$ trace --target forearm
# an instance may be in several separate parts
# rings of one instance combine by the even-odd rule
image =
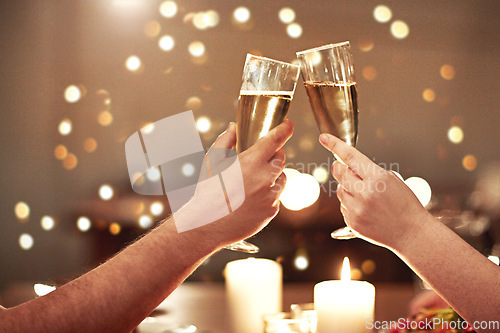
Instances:
[[[196,231],[177,234],[172,218],[167,221],[144,237],[102,265],[51,293],[19,306],[0,312],[0,326],[11,332],[130,332],[144,318],[186,278],[190,275],[197,266],[219,247],[211,243],[208,237],[204,238]]]
[[[408,236],[412,237],[393,250],[399,256],[449,304],[468,322],[500,320],[500,268],[491,262],[468,244],[447,227],[429,215],[425,216],[420,229],[414,233]]]

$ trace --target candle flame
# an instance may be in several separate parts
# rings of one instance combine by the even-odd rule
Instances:
[[[341,274],[341,281],[350,281],[351,279],[350,265],[349,258],[347,257],[345,257],[343,261],[342,269]]]

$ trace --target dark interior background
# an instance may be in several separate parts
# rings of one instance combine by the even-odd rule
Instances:
[[[177,14],[169,19],[159,13],[160,0],[0,1],[0,106],[3,118],[0,124],[0,196],[0,291],[18,282],[62,283],[94,266],[143,233],[134,207],[167,198],[143,197],[131,191],[125,159],[124,142],[130,134],[149,123],[192,108],[196,117],[208,116],[213,127],[201,136],[207,148],[234,117],[245,53],[251,52],[286,61],[294,61],[296,51],[333,42],[351,40],[357,74],[360,111],[359,149],[377,162],[396,165],[404,178],[415,176],[425,178],[433,190],[432,211],[452,227],[487,256],[495,251],[494,244],[499,237],[500,181],[500,150],[498,85],[500,46],[499,27],[500,3],[495,0],[395,1],[206,1],[176,0]],[[338,278],[342,258],[347,255],[362,280],[390,282],[413,280],[410,270],[391,252],[360,240],[333,241],[328,234],[343,223],[335,194],[323,191],[315,205],[298,212],[283,209],[271,225],[251,240],[262,248],[258,256],[279,260],[284,266],[285,281],[315,281]],[[317,142],[318,132],[300,81],[289,114],[296,127],[294,136],[287,146],[287,160],[292,167],[331,163],[331,157]],[[223,250],[198,269],[190,280],[223,281],[222,270],[227,261],[247,256]],[[291,38],[277,14],[284,7],[292,8],[303,31],[299,38]],[[200,31],[191,23],[194,13],[215,10],[219,18],[218,25]],[[77,159],[76,167],[69,170],[53,155],[57,145],[64,145]],[[69,85],[77,85],[84,94],[76,103],[67,103],[63,94]],[[388,23],[377,22],[372,11],[382,3],[393,12]],[[405,39],[391,35],[391,24],[400,19],[410,28]],[[104,183],[112,185],[116,194],[111,201],[100,201],[97,190]],[[231,18],[238,6],[249,8],[250,20],[242,25]],[[455,144],[446,137],[450,126],[459,126],[465,135],[462,142]],[[131,54],[140,57],[143,67],[135,73],[126,69],[125,62]],[[190,55],[187,47],[195,40],[204,43],[205,55],[197,58]],[[170,34],[176,42],[172,50],[163,52],[158,46],[159,37]],[[30,208],[29,218],[20,221],[14,212],[17,202],[25,202]],[[82,233],[75,225],[79,216],[88,216],[92,222],[91,230]],[[35,242],[28,251],[19,247],[19,235],[30,234]],[[66,118],[72,121],[72,132],[64,137],[58,132],[59,123]],[[297,254],[309,258],[309,267],[302,271],[293,266]],[[39,222],[46,214],[55,220],[55,227],[47,232]],[[112,124],[100,126],[98,117],[104,110],[112,114]],[[97,150],[86,153],[83,144],[88,137],[97,141]],[[122,229],[116,236],[109,232],[109,225],[115,221]],[[446,79],[440,72],[445,64],[454,70]]]

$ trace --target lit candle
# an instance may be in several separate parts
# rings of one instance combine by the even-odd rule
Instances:
[[[342,269],[341,280],[326,281],[316,284],[314,290],[314,305],[318,315],[317,333],[359,333],[368,332],[367,325],[367,319],[373,320],[374,312],[375,289],[373,285],[367,282],[361,281],[351,281],[349,261],[347,257],[344,260]]]
[[[225,271],[227,300],[231,316],[234,333],[258,333],[263,332],[263,315],[281,312],[282,304],[282,268],[277,262],[266,259],[247,258],[249,259],[238,260],[230,262],[226,265]]]

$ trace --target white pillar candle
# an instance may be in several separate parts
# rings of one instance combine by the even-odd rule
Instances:
[[[350,280],[350,270],[348,258],[346,257],[343,264],[341,280],[326,281],[316,284],[314,290],[314,305],[318,315],[317,333],[361,333],[368,332],[367,325],[367,319],[373,320],[374,312],[375,289],[373,285],[367,282]]]
[[[227,264],[225,269],[226,291],[229,309],[234,333],[259,333],[263,332],[263,315],[281,312],[282,306],[282,268],[277,262],[266,259],[247,258],[247,259],[232,261]]]

